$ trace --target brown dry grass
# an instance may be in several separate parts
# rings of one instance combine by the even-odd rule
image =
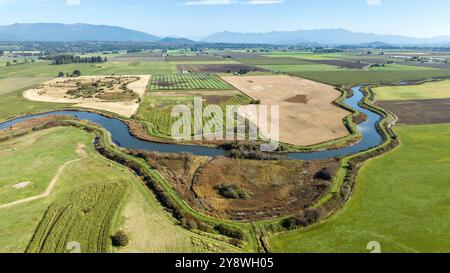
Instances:
[[[86,84],[98,81],[102,82],[107,82],[111,80],[111,78],[118,79],[126,83],[128,88],[141,97],[143,96],[151,76],[146,75],[144,76],[119,76],[115,77],[107,76],[87,76],[71,79],[55,79],[42,84],[38,87],[24,92],[24,97],[29,100],[43,102],[66,103],[70,103],[75,104],[76,107],[87,108],[109,111],[123,116],[130,117],[135,114],[139,106],[137,99],[130,99],[122,101],[109,101],[96,97],[86,98],[80,97],[76,98],[67,94],[67,91],[75,88],[77,82]],[[112,88],[105,91],[105,97],[112,96],[122,93],[121,84],[113,84]]]
[[[339,98],[340,94],[334,87],[320,83],[295,77],[287,76],[246,76],[242,77],[223,77],[223,79],[238,89],[254,99],[260,101],[262,105],[280,105],[280,142],[301,146],[308,146],[330,141],[347,136],[349,133],[343,122],[344,118],[351,114],[347,111],[342,109],[332,104],[332,102]]]
[[[329,189],[330,183],[314,179],[315,174],[323,168],[328,167],[334,172],[339,164],[334,160],[306,162],[296,161],[256,161],[221,157],[210,161],[198,174],[193,188],[201,206],[196,206],[207,213],[219,218],[243,221],[267,219],[296,213],[309,206]],[[227,199],[220,195],[217,189],[221,184],[228,185],[234,185],[248,193],[248,197],[244,199]]]

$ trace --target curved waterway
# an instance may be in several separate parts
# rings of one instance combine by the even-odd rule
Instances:
[[[127,124],[119,119],[106,117],[102,115],[89,112],[79,111],[56,111],[52,112],[27,116],[8,121],[0,124],[0,130],[2,130],[19,123],[35,118],[47,116],[72,116],[82,120],[87,120],[96,124],[104,128],[111,133],[112,141],[117,145],[124,148],[133,149],[145,150],[166,153],[190,153],[201,156],[212,156],[210,157],[225,155],[226,150],[218,148],[211,148],[199,146],[192,146],[176,144],[164,144],[147,141],[136,138],[129,131]],[[360,86],[352,88],[354,95],[344,101],[345,104],[367,115],[368,119],[357,126],[362,135],[362,140],[353,146],[338,149],[305,153],[288,153],[287,158],[295,160],[308,160],[325,159],[345,156],[357,153],[383,144],[383,138],[377,130],[377,123],[381,121],[382,117],[378,114],[359,106],[359,103],[364,97]]]

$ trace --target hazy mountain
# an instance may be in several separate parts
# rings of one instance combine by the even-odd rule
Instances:
[[[167,37],[157,41],[160,43],[170,44],[185,45],[196,44],[199,43],[186,38],[179,38],[171,37]]]
[[[357,33],[342,29],[321,29],[319,30],[309,30],[287,31],[282,31],[266,33],[248,33],[222,32],[211,35],[202,40],[206,42],[227,43],[241,43],[296,44],[308,44],[315,43],[333,45],[340,45],[345,44],[349,45],[354,44],[367,44],[375,42],[400,45],[419,44],[450,43],[450,37],[443,36],[430,39],[424,38],[416,38],[394,35],[385,35],[369,33]]]
[[[62,24],[40,23],[34,24],[16,24],[5,26],[0,26],[0,39],[4,41],[59,41],[63,42],[82,41],[141,41],[154,42],[161,39],[159,37],[145,33],[118,27],[102,25],[76,24],[68,25]]]

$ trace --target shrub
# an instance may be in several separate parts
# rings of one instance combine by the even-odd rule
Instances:
[[[332,179],[332,171],[327,168],[323,168],[323,169],[316,173],[314,177],[314,179],[317,179],[324,180],[328,181]]]
[[[118,231],[113,235],[111,236],[112,244],[115,247],[125,247],[129,244],[129,240],[127,235],[122,231]]]
[[[248,194],[242,189],[239,186],[235,185],[228,185],[222,184],[215,187],[219,194],[225,198],[232,199],[243,199],[247,198]]]
[[[314,223],[318,221],[323,215],[323,213],[324,213],[322,208],[307,208],[309,209],[305,209],[304,214],[305,220],[306,220],[310,223]]]
[[[218,225],[213,228],[222,235],[239,240],[243,240],[244,239],[244,235],[242,231],[235,228],[234,228],[221,224]]]
[[[303,217],[299,216],[295,216],[283,220],[281,223],[282,227],[288,230],[292,230],[297,228],[300,227],[304,227],[308,225],[308,222]]]

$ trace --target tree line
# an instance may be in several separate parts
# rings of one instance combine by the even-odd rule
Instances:
[[[107,62],[107,57],[103,58],[100,56],[82,57],[73,55],[63,54],[64,55],[60,55],[48,56],[47,60],[52,60],[52,64],[57,65],[69,64],[74,63],[100,63]]]

